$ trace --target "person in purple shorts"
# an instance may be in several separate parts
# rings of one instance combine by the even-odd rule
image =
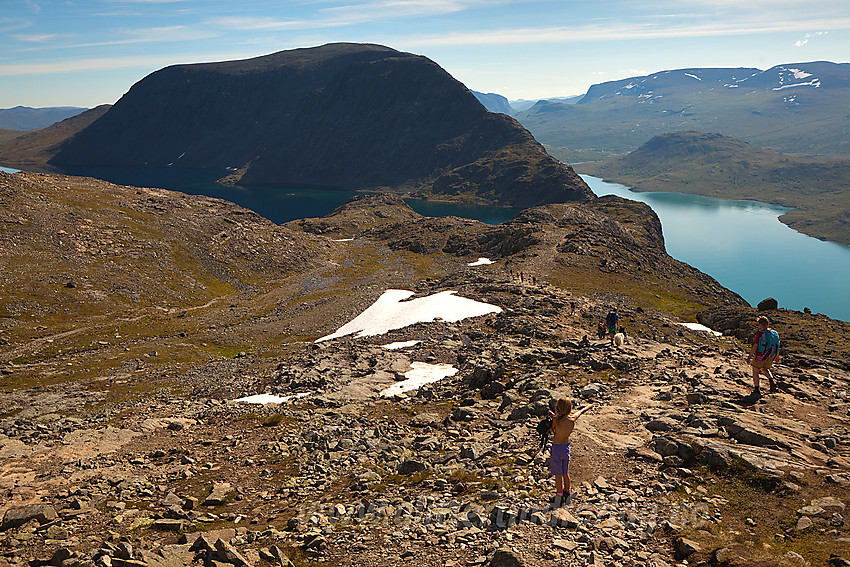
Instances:
[[[593,407],[592,403],[572,414],[572,402],[566,398],[561,398],[557,400],[554,413],[550,412],[553,418],[553,423],[550,430],[553,435],[552,442],[550,464],[550,471],[555,477],[556,488],[555,505],[559,506],[570,501],[571,490],[569,470],[570,456],[570,436],[574,429],[576,421],[582,414]]]

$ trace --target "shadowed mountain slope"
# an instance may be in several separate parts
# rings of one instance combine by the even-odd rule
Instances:
[[[508,116],[490,114],[461,83],[429,59],[376,45],[332,44],[319,47],[281,52],[248,60],[173,66],[157,71],[137,83],[105,116],[69,140],[50,162],[55,165],[174,167],[237,171],[229,179],[240,184],[267,184],[354,189],[401,189],[478,199],[516,206],[589,199],[593,194],[571,168],[553,160],[525,129]]]

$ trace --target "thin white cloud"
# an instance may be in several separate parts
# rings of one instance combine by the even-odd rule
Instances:
[[[273,31],[286,30],[317,27],[314,23],[307,22],[302,20],[278,20],[268,17],[221,17],[208,20],[206,23],[213,26],[229,30],[250,31]]]
[[[181,26],[163,27],[126,30],[123,33],[124,37],[106,41],[74,44],[68,47],[97,47],[121,45],[149,43],[182,42],[213,38],[218,36],[216,32]]]
[[[825,35],[829,33],[828,31],[817,31],[819,32],[807,33],[805,34],[803,39],[795,41],[795,47],[801,47],[807,44],[811,38],[817,38]]]
[[[380,0],[372,2],[365,2],[323,9],[319,11],[328,16],[331,21],[350,24],[402,18],[432,16],[444,15],[460,12],[474,6],[481,5],[482,1],[442,0]]]
[[[850,17],[811,21],[781,21],[768,23],[756,22],[715,22],[670,26],[637,25],[625,22],[614,25],[601,26],[528,28],[470,31],[448,34],[411,36],[394,40],[398,45],[413,46],[454,46],[563,43],[580,43],[598,41],[620,41],[625,40],[687,38],[759,34],[777,32],[791,32],[814,27],[836,29],[850,29]]]
[[[17,34],[12,36],[17,40],[22,42],[29,43],[42,43],[58,37],[57,34]]]
[[[191,54],[182,53],[166,55],[145,55],[122,57],[111,57],[65,60],[57,60],[16,64],[0,64],[0,76],[17,76],[72,73],[90,71],[102,71],[134,68],[143,69],[156,69],[171,65],[193,63],[211,62],[255,57],[262,54],[254,53],[235,53],[231,51],[221,53]]]

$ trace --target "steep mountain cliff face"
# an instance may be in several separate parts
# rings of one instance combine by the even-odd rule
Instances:
[[[157,71],[139,82],[102,118],[70,140],[50,162],[58,165],[165,166],[239,171],[234,177],[241,184],[282,184],[353,189],[396,188],[471,197],[517,206],[588,199],[593,195],[572,169],[554,160],[517,122],[507,116],[490,114],[464,86],[429,59],[375,45],[333,44],[320,47],[287,51],[243,61],[173,66]]]

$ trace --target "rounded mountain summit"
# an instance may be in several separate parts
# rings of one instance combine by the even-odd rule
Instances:
[[[108,112],[64,143],[49,163],[59,166],[172,167],[237,171],[230,179],[242,185],[279,185],[303,187],[389,190],[521,207],[594,198],[592,192],[570,167],[552,158],[527,130],[509,116],[488,112],[466,88],[430,59],[377,45],[341,43],[280,52],[247,60],[170,66],[150,74],[134,85]]]

